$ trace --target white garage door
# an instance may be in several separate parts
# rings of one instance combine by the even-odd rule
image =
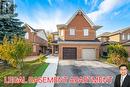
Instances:
[[[82,59],[85,60],[96,60],[96,50],[95,49],[85,48],[87,49],[82,49]]]

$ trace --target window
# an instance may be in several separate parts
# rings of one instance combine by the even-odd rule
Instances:
[[[58,40],[58,35],[54,35],[54,40]]]
[[[75,29],[72,29],[71,27],[69,34],[70,32],[70,35],[75,35]]]
[[[83,29],[83,32],[84,36],[88,36],[89,35],[88,30],[89,29]]]
[[[130,39],[130,33],[128,33],[128,37],[127,37],[129,41]]]
[[[60,30],[60,36],[63,36],[64,35],[64,31],[62,30]]]
[[[25,39],[29,39],[29,33],[27,33],[29,32],[25,33]]]
[[[33,52],[36,52],[36,45],[33,45]]]
[[[122,34],[122,40],[125,40],[125,34]]]

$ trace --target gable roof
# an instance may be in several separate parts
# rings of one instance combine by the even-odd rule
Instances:
[[[103,37],[107,36],[111,36],[122,33],[127,30],[130,29],[130,27],[126,27],[126,28],[121,29],[114,32],[105,32],[97,36],[97,38],[101,37],[105,36]]]
[[[57,25],[57,26],[60,30],[61,27],[65,27],[75,18],[77,14],[83,14],[83,16],[90,25],[92,27],[96,30],[102,27],[103,26],[95,25],[91,20],[86,14],[83,10],[79,9],[80,10],[77,10],[71,18],[64,24]]]
[[[45,40],[47,40],[47,36],[45,30],[43,29],[35,29],[37,33],[38,36]]]
[[[129,29],[130,29],[130,27],[126,27],[126,28],[121,29],[114,32],[109,35],[113,35],[121,33]]]
[[[47,40],[47,36],[45,30],[46,29],[35,29],[31,27],[31,26],[26,23],[25,22],[25,26],[27,26],[31,31],[32,32],[36,32],[37,35],[38,33],[38,36],[43,38],[43,39]],[[43,32],[45,34],[41,36],[40,34],[39,36],[39,32]]]
[[[105,32],[97,36],[97,38],[102,37],[107,37],[112,33],[110,32]]]
[[[27,26],[31,31],[32,32],[36,32],[36,30],[26,23],[25,22],[25,26]]]
[[[67,21],[66,25],[67,25],[75,18],[77,14],[83,14],[83,16],[90,25],[93,26],[95,25],[85,13],[83,10],[79,9],[80,10],[77,10],[71,18]]]
[[[59,33],[57,32],[53,32],[50,34],[54,34],[57,35]]]

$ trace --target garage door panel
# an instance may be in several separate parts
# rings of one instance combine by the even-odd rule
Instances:
[[[77,49],[75,48],[65,48],[67,47],[63,48],[63,59],[76,59],[77,57]]]
[[[85,60],[96,60],[96,50],[95,49],[87,48],[86,49],[82,49],[82,59]]]

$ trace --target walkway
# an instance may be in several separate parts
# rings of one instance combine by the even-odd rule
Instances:
[[[49,63],[49,65],[43,74],[42,77],[55,77],[57,72],[55,71],[57,71],[58,61],[58,57],[56,56],[46,56],[49,58],[45,61],[48,63]],[[37,83],[36,87],[54,87],[54,83]]]

